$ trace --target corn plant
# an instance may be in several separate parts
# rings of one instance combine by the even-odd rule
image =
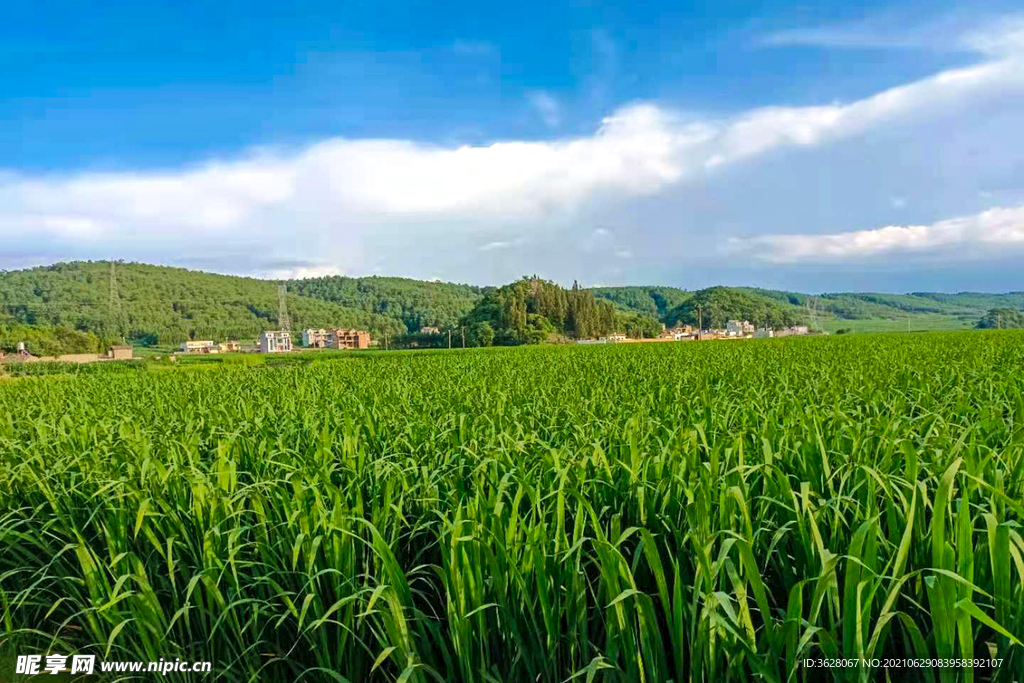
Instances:
[[[117,660],[187,659],[213,662],[213,674],[171,674],[179,680],[270,681],[634,681],[803,683],[817,681],[1021,682],[1024,671],[1024,334],[1007,331],[589,347],[544,347],[337,357],[300,364],[236,365],[18,378],[0,384],[0,652],[86,653]],[[896,667],[893,660],[1001,660],[1001,665]],[[805,660],[861,659],[865,666],[814,668]]]

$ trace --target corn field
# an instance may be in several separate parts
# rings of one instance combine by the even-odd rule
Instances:
[[[176,680],[273,681],[643,681],[710,682],[1024,681],[1024,345],[1024,333],[968,333],[372,354],[293,365],[198,367],[0,380],[0,654],[63,652],[126,660],[211,660],[212,674],[176,674]],[[815,668],[804,661],[842,658],[881,662],[876,666]],[[898,666],[891,661],[953,659],[954,665]],[[964,666],[962,660],[1002,660],[1000,665]]]

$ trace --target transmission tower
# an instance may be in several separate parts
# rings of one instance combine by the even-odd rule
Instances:
[[[818,298],[809,297],[805,303],[805,306],[811,318],[811,329],[817,329],[817,317],[819,302]]]
[[[290,320],[287,309],[286,298],[286,285],[282,283],[279,286],[279,310],[278,315],[279,325],[282,331],[290,331]]]

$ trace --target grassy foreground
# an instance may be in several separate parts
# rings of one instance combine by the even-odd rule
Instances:
[[[188,659],[213,661],[213,679],[232,681],[621,681],[1021,681],[1024,670],[1024,505],[1024,333],[967,333],[365,355],[295,365],[111,372],[23,379],[0,384],[0,653],[77,652],[124,660]],[[803,658],[1002,658],[1001,667],[805,668]]]

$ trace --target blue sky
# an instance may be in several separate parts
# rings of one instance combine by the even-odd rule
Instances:
[[[0,9],[0,249],[0,269],[74,258],[122,258],[273,277],[321,273],[388,274],[494,284],[533,272],[565,282],[678,285],[745,284],[809,290],[1022,289],[1018,261],[1024,253],[1024,147],[1006,143],[1024,128],[1024,14],[1007,4],[838,3],[579,3],[95,2],[89,5],[14,0]]]

